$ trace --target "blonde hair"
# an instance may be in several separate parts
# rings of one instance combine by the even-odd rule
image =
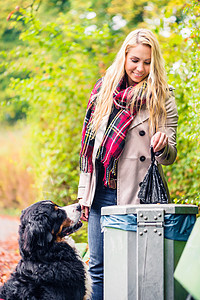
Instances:
[[[168,87],[164,63],[159,44],[154,34],[150,30],[144,29],[139,29],[131,32],[124,41],[112,65],[108,68],[104,77],[100,91],[97,96],[97,103],[92,123],[93,132],[96,132],[102,119],[106,114],[110,114],[113,102],[113,93],[120,80],[125,74],[125,62],[127,53],[133,48],[139,44],[147,45],[151,47],[151,57],[150,72],[147,78],[137,84],[134,88],[134,94],[131,103],[131,107],[133,107],[140,89],[145,80],[147,80],[146,106],[150,113],[149,124],[151,133],[154,133],[157,129],[160,122],[164,126],[166,117],[165,100],[168,95]]]

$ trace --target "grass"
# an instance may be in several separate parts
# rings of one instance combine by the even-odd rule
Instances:
[[[0,127],[0,166],[1,164],[0,173],[0,208],[6,212],[10,214],[17,213],[18,215],[17,211],[20,210],[34,202],[37,192],[34,186],[34,175],[32,169],[31,162],[28,162],[28,158],[24,156],[23,150],[25,146],[26,138],[26,131],[27,131],[25,127]]]
[[[1,208],[0,213],[1,216],[5,216],[16,217],[20,217],[21,213],[21,209],[15,208]]]
[[[27,147],[27,137],[28,131],[26,126],[16,126],[14,127],[0,127],[0,197],[0,215],[4,215],[8,216],[19,217],[22,209],[26,207],[35,202],[38,198],[39,191],[35,187],[35,178],[32,165],[31,159],[31,155],[28,155],[29,147]],[[87,223],[84,221],[84,225],[79,231],[72,235],[75,241],[80,243],[87,242]]]

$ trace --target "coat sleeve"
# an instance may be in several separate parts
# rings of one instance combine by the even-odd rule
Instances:
[[[78,199],[82,199],[85,198],[85,194],[87,194],[87,191],[89,188],[90,183],[91,179],[92,173],[87,173],[81,172],[80,175],[78,189],[78,193],[77,197]]]
[[[157,162],[160,164],[164,165],[168,165],[172,164],[175,160],[177,155],[176,142],[176,137],[178,122],[178,114],[174,94],[171,88],[170,87],[171,95],[166,101],[166,110],[167,116],[166,121],[165,128],[161,127],[158,128],[158,131],[165,132],[168,137],[168,145],[167,145],[162,153],[156,157]]]

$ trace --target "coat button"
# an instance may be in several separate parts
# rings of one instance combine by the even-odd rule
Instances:
[[[141,162],[144,162],[146,158],[145,156],[141,156],[140,159]]]
[[[139,185],[141,187],[143,182],[140,182]]]
[[[146,135],[145,134],[145,132],[146,131],[143,130],[139,131],[139,135],[142,136]]]

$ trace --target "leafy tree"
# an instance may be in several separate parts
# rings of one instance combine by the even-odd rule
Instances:
[[[25,29],[20,36],[23,45],[19,45],[16,52],[4,53],[8,73],[12,70],[19,72],[20,76],[12,76],[12,86],[15,92],[13,96],[29,106],[28,120],[31,125],[30,130],[30,146],[26,146],[35,164],[38,176],[37,185],[42,188],[56,201],[62,203],[72,203],[76,198],[79,169],[78,165],[80,148],[81,130],[86,107],[90,92],[96,80],[103,75],[106,69],[111,63],[125,34],[135,27],[148,27],[155,32],[160,42],[166,63],[170,83],[175,86],[175,90],[179,113],[178,148],[178,157],[176,163],[165,170],[171,190],[172,198],[176,201],[189,201],[198,202],[199,196],[199,142],[198,137],[199,121],[199,95],[198,91],[199,71],[197,56],[199,49],[199,1],[192,1],[184,3],[180,0],[174,1],[164,0],[160,1],[156,0],[150,2],[144,1],[113,0],[101,1],[79,1],[75,0],[70,2],[69,9],[63,13],[56,14],[54,9],[54,19],[49,21],[48,14],[44,15],[44,6],[51,2],[45,1],[37,17],[33,19],[33,11],[30,7],[25,10],[21,8],[18,12],[18,21],[22,23]],[[120,18],[122,26],[115,26]],[[11,61],[8,65],[9,57]]]
[[[179,114],[178,141],[178,155],[176,163],[168,168],[166,171],[172,195],[176,202],[189,203],[200,203],[199,191],[200,185],[199,179],[200,175],[199,163],[200,161],[200,141],[199,136],[200,126],[199,122],[200,116],[200,97],[199,93],[200,67],[198,62],[200,38],[199,28],[200,24],[200,5],[199,1],[193,0],[183,4],[181,0],[175,10],[174,2],[170,1],[165,11],[165,17],[168,22],[167,26],[171,33],[164,48],[170,82],[174,85]],[[163,30],[164,24],[162,24],[161,30]]]
[[[29,29],[24,32],[21,37],[24,41],[28,42],[29,46],[26,53],[22,52],[25,57],[23,66],[29,74],[29,78],[23,80],[13,79],[12,81],[21,100],[27,100],[30,104],[29,119],[32,123],[33,132],[31,137],[37,146],[40,153],[37,164],[40,183],[41,187],[52,181],[57,194],[53,197],[58,203],[59,201],[67,203],[76,200],[77,181],[79,170],[78,166],[80,146],[81,132],[84,114],[91,89],[95,82],[113,58],[112,48],[115,43],[106,25],[100,29],[93,26],[87,18],[82,19],[80,24],[73,22],[74,15],[68,12],[68,18],[62,14],[57,18],[56,22],[52,22],[43,27],[41,23],[37,20],[30,24]],[[24,10],[24,23],[29,22],[30,16]],[[23,54],[19,51],[19,57]]]

